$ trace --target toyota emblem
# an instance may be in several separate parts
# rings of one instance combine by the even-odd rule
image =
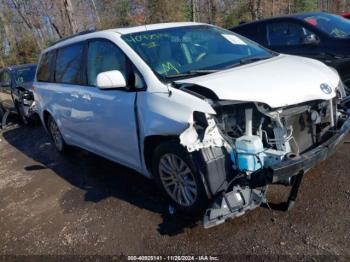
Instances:
[[[332,92],[332,88],[327,84],[322,84],[321,83],[320,88],[322,91],[323,92],[326,94],[331,94]]]

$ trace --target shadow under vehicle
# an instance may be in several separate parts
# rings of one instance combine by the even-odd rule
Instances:
[[[16,124],[18,120],[15,115],[11,115],[7,129],[2,134],[3,138],[12,146],[18,150],[27,157],[36,162],[36,164],[23,165],[23,169],[27,172],[32,172],[50,170],[56,175],[60,177],[74,188],[66,191],[58,201],[60,206],[66,213],[70,213],[72,209],[76,209],[84,205],[84,202],[97,203],[109,198],[115,198],[134,206],[157,214],[161,214],[162,219],[158,225],[157,230],[161,235],[174,235],[181,234],[187,228],[195,227],[199,223],[195,218],[185,217],[176,213],[172,214],[168,212],[169,206],[167,201],[162,197],[153,181],[141,176],[133,170],[81,149],[75,148],[70,148],[66,155],[59,154],[52,144],[43,127],[33,126],[21,126]],[[82,195],[76,193],[77,189],[84,191]],[[122,209],[116,212],[124,212]]]

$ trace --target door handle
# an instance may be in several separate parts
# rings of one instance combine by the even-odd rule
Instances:
[[[88,94],[83,94],[82,97],[82,99],[90,101],[91,100],[91,96]]]
[[[78,99],[79,98],[79,94],[75,92],[74,92],[69,95],[72,97]]]

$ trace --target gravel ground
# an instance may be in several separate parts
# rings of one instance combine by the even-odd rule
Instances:
[[[223,258],[234,255],[262,255],[266,258],[278,255],[286,255],[286,258],[316,258],[350,260],[350,144],[345,144],[329,159],[310,171],[303,181],[298,200],[293,210],[289,212],[261,207],[242,216],[210,229],[205,229],[199,224],[174,216],[166,215],[167,204],[160,196],[153,182],[129,169],[81,150],[75,150],[64,156],[57,154],[42,127],[23,127],[13,125],[0,133],[0,255],[190,255],[219,255]],[[271,186],[268,196],[272,206],[287,199],[289,188],[282,186]]]

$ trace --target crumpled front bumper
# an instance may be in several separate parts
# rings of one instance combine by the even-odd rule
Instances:
[[[246,211],[251,210],[261,205],[261,203],[266,201],[266,185],[284,182],[293,177],[301,176],[308,170],[327,158],[336,151],[336,150],[350,130],[350,116],[342,125],[341,128],[334,132],[334,135],[322,144],[311,150],[301,155],[290,160],[286,160],[265,169],[263,169],[251,174],[250,185],[245,187],[234,187],[232,191],[216,196],[212,204],[207,210],[203,218],[203,224],[205,228],[212,227],[222,223],[227,219],[237,217],[243,215]]]
[[[300,173],[304,173],[308,170],[327,158],[336,151],[336,150],[350,130],[350,116],[342,125],[340,129],[334,133],[334,135],[322,144],[313,149],[302,154],[301,155],[289,160],[283,161],[270,167],[267,169],[259,171],[253,175],[258,176],[265,175],[265,181],[269,184],[279,183],[281,181],[285,181],[289,178],[294,176]]]

